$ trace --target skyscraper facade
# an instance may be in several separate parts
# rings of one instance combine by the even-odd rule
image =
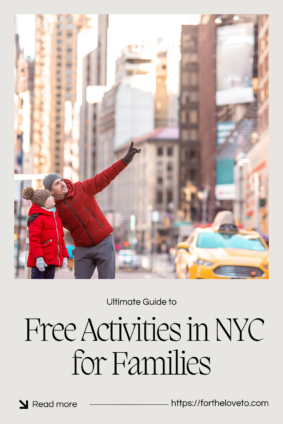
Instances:
[[[65,133],[65,101],[75,102],[76,98],[77,75],[76,71],[77,63],[77,36],[83,27],[87,26],[89,19],[86,14],[68,14],[64,15],[46,14],[37,14],[36,19],[35,75],[34,80],[34,103],[33,126],[33,172],[42,174],[52,172],[63,173],[64,159],[63,161]]]

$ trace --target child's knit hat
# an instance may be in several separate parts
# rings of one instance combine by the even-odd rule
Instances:
[[[40,207],[44,207],[44,205],[47,199],[52,195],[50,191],[46,189],[35,190],[31,187],[26,187],[22,192],[22,197],[27,200],[31,200],[32,203],[37,205]]]

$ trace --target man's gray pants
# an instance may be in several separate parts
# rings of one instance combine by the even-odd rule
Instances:
[[[91,278],[97,266],[98,270],[98,279],[115,279],[115,252],[114,239],[112,233],[98,244],[99,245],[88,247],[76,247],[73,249],[74,263],[74,267],[75,279],[91,279]]]

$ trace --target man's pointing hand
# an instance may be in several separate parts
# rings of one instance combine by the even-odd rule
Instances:
[[[141,149],[133,148],[134,142],[132,141],[129,149],[127,153],[123,159],[121,160],[127,165],[131,162],[133,158],[136,153],[140,153]]]

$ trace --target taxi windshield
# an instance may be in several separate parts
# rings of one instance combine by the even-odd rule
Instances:
[[[224,248],[243,249],[257,251],[267,251],[263,244],[261,240],[257,236],[253,235],[245,235],[237,233],[217,233],[207,232],[205,233],[200,233],[198,237],[197,243],[197,247],[202,248]]]

